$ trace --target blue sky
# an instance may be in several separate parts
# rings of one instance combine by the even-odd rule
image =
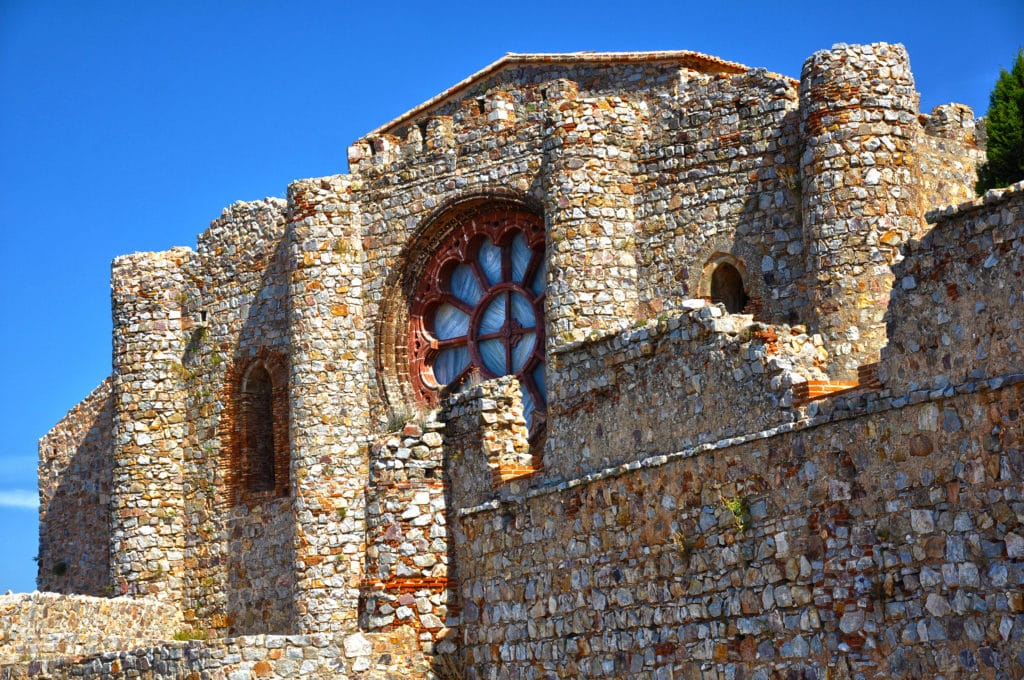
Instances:
[[[924,110],[952,101],[967,103],[981,116],[1000,67],[1008,67],[1024,39],[1024,4],[1017,0],[985,2],[849,2],[830,7],[821,2],[604,2],[434,3],[256,2],[132,2],[0,0],[0,219],[2,223],[0,286],[7,311],[0,320],[8,355],[0,388],[0,526],[7,549],[0,551],[0,592],[34,588],[37,525],[35,463],[37,439],[110,373],[109,263],[117,254],[187,245],[232,201],[284,195],[289,180],[345,172],[347,144],[507,53],[690,49],[797,77],[805,58],[837,42],[903,42],[909,50]]]

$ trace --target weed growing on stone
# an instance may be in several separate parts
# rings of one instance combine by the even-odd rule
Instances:
[[[691,549],[691,544],[689,538],[680,530],[676,530],[672,532],[672,539],[680,555],[684,558],[688,556]]]
[[[727,498],[720,496],[720,500],[726,508],[733,516],[737,528],[740,532],[744,532],[749,526],[750,514],[748,505],[745,499],[735,496]]]

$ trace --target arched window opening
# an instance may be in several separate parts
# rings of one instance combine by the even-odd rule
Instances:
[[[723,304],[730,313],[742,313],[746,306],[749,299],[745,290],[741,273],[732,265],[724,262],[717,265],[712,273],[710,285],[710,295],[712,302]]]
[[[275,453],[273,384],[269,373],[263,365],[256,365],[248,372],[241,394],[242,427],[241,438],[241,461],[244,469],[242,473],[245,490],[251,492],[271,491],[275,489]]]
[[[514,374],[520,382],[524,415],[533,437],[542,430],[546,409],[544,317],[545,286],[547,280],[543,220],[528,212],[498,207],[492,212],[483,211],[444,239],[424,270],[411,303],[410,354],[414,387],[423,400],[433,403],[444,390],[458,391],[483,380]]]

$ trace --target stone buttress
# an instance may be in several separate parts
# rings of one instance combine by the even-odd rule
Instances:
[[[357,215],[349,198],[349,181],[341,176],[297,182],[290,186],[291,283],[290,302],[292,469],[296,529],[297,613],[302,632],[334,632],[355,629],[365,540],[364,492],[368,476],[366,433],[368,429],[368,385],[371,378],[366,347],[367,336],[362,297],[362,246]]]
[[[182,596],[183,554],[185,541],[184,520],[184,496],[182,466],[187,433],[181,359],[185,349],[181,310],[185,279],[181,266],[191,253],[183,247],[160,253],[141,253],[117,258],[112,265],[114,434],[111,505],[112,519],[112,579],[115,592],[135,596],[150,596],[180,606]]]
[[[544,145],[548,157],[546,202],[545,209],[549,242],[549,276],[546,301],[548,353],[555,352],[564,345],[619,330],[636,316],[637,304],[634,215],[632,201],[638,114],[633,104],[618,98],[578,98],[576,82],[556,81],[549,89],[552,129]]]
[[[857,46],[840,45],[813,55],[804,65],[800,94],[801,126],[805,144],[801,164],[802,206],[808,264],[807,277],[809,326],[823,335],[830,355],[827,370],[832,379],[853,379],[859,364],[877,361],[879,348],[885,343],[884,315],[892,282],[891,264],[898,258],[898,248],[924,227],[919,195],[921,179],[916,160],[915,137],[918,133],[918,98],[905,49],[899,45],[876,44]]]

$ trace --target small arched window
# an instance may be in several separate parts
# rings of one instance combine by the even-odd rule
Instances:
[[[273,497],[289,496],[290,478],[289,472],[290,460],[286,359],[279,353],[263,349],[256,357],[238,362],[229,373],[229,384],[233,386],[229,407],[222,416],[228,443],[228,454],[224,459],[224,481],[228,496],[234,502],[253,503],[264,502]]]
[[[251,492],[270,491],[275,488],[275,452],[273,386],[270,374],[262,364],[256,364],[249,371],[241,391],[242,430],[241,435],[241,460],[243,467],[243,481],[245,490]]]
[[[713,302],[723,304],[730,313],[742,313],[748,302],[748,298],[740,272],[731,263],[723,262],[717,265],[712,272],[710,284],[710,297]]]

